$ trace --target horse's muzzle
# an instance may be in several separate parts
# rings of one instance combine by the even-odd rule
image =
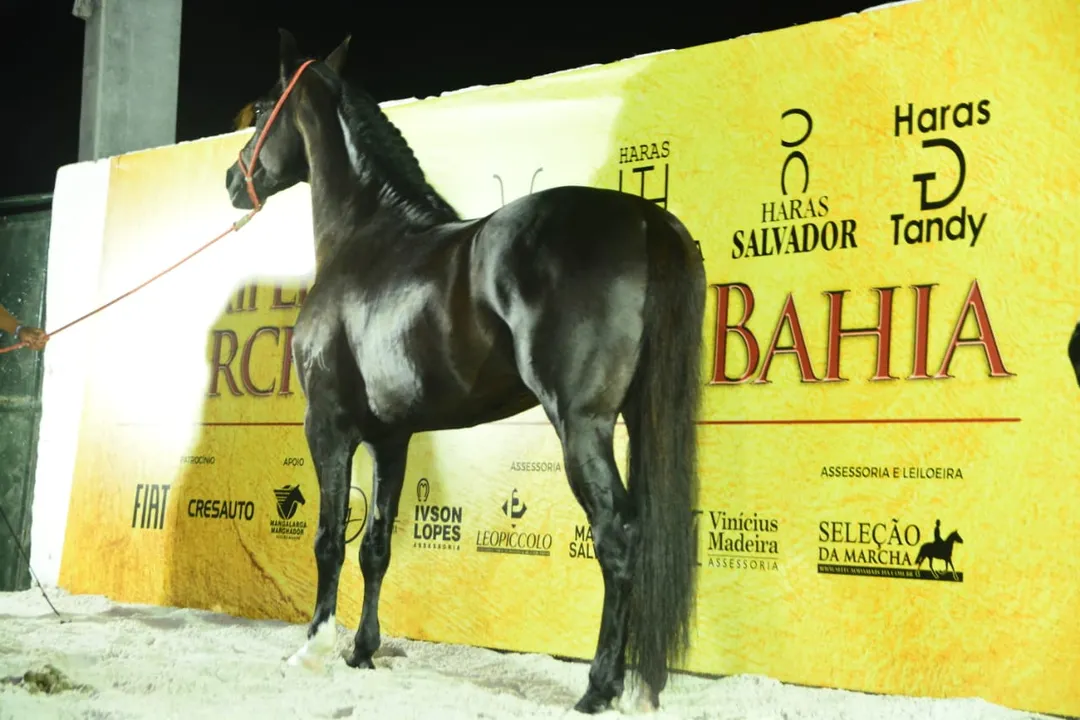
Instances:
[[[235,209],[250,210],[255,208],[247,191],[245,180],[242,172],[235,162],[226,172],[226,186],[231,203]]]

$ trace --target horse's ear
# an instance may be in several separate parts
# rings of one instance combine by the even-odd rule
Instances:
[[[339,46],[330,53],[324,61],[336,74],[341,75],[345,64],[348,48],[351,38],[351,34],[346,36]]]
[[[280,71],[283,83],[288,83],[299,63],[299,53],[296,41],[293,35],[285,29],[279,28],[280,43],[279,44],[279,53]]]

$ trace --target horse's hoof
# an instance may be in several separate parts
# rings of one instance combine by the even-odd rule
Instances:
[[[346,664],[350,667],[358,669],[376,669],[371,656],[360,656],[355,651],[345,659]]]
[[[640,713],[649,713],[656,712],[659,708],[659,699],[653,695],[654,694],[650,691],[641,694],[637,701],[637,711]]]
[[[324,670],[326,666],[326,661],[325,657],[317,653],[312,653],[306,645],[288,658],[286,662],[289,666],[296,667],[303,667],[311,671],[320,672]]]
[[[301,666],[313,671],[321,671],[325,668],[327,659],[335,648],[337,637],[336,623],[334,617],[330,616],[328,620],[320,624],[315,633],[311,635],[302,647],[287,660],[287,664],[291,666]]]
[[[586,714],[596,714],[611,709],[612,699],[601,694],[590,686],[583,697],[577,702],[574,708],[578,712]]]

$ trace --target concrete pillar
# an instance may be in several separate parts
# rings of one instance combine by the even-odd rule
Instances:
[[[85,161],[175,143],[182,0],[76,0],[72,13],[86,21],[79,150],[79,161]]]

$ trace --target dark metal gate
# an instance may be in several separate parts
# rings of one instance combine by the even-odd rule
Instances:
[[[43,374],[43,359],[41,351],[21,350],[0,355],[0,507],[26,552],[29,553]],[[44,327],[46,276],[51,220],[51,194],[0,198],[0,303],[25,324]],[[0,591],[26,590],[32,582],[27,561],[21,554],[7,525],[0,518]],[[10,344],[13,339],[5,335],[0,342]]]

